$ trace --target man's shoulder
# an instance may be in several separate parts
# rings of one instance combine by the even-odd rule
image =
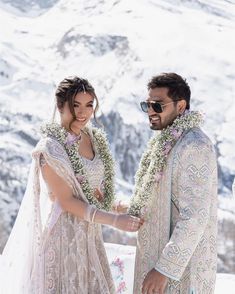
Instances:
[[[193,128],[187,132],[183,137],[180,143],[181,146],[183,146],[183,148],[191,148],[189,147],[198,148],[205,148],[210,150],[214,152],[214,148],[213,144],[211,140],[205,133],[201,128]]]
[[[189,142],[189,143],[192,142],[192,143],[196,142],[204,144],[211,144],[212,146],[212,142],[211,140],[201,128],[192,128],[186,133],[182,140],[184,141],[185,140]]]

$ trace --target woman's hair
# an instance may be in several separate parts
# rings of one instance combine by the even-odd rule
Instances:
[[[67,101],[68,105],[73,118],[69,125],[70,129],[72,124],[76,119],[76,117],[74,109],[74,103],[75,97],[78,93],[85,92],[89,93],[96,101],[96,105],[94,111],[94,118],[97,123],[96,114],[97,113],[99,106],[99,102],[94,89],[87,79],[80,78],[76,76],[66,78],[60,82],[57,88],[55,94],[57,107],[60,111],[64,106]]]

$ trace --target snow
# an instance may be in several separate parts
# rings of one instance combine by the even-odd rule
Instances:
[[[235,275],[229,274],[217,274],[216,287],[216,289],[215,294],[219,294],[230,293],[232,294],[235,288]]]

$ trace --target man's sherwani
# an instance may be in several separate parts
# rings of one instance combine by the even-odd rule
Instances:
[[[157,269],[161,273],[169,277],[169,281],[166,293],[177,294],[210,294],[214,292],[217,256],[216,248],[217,226],[217,169],[215,152],[212,144],[208,137],[198,128],[194,128],[183,134],[183,135],[172,149],[167,160],[167,165],[164,171],[161,181],[153,187],[152,196],[147,205],[148,211],[146,217],[146,221],[139,231],[138,236],[135,270],[134,294],[141,294],[142,283],[147,273],[153,268]]]

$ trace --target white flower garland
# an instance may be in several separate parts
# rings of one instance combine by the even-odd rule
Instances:
[[[196,111],[185,111],[183,115],[180,116],[175,119],[172,125],[168,126],[164,129],[158,134],[154,135],[152,139],[150,140],[146,151],[143,155],[137,172],[135,178],[136,185],[135,186],[134,196],[132,197],[130,206],[129,210],[129,214],[137,216],[144,213],[145,207],[152,195],[152,191],[154,184],[158,183],[161,179],[163,172],[164,168],[166,164],[169,153],[183,133],[188,130],[195,127],[199,127],[203,121],[203,117],[201,113]]]
[[[71,137],[73,136],[67,130],[56,123],[51,123],[45,125],[41,127],[41,131],[44,136],[52,137],[58,141],[62,145],[66,151],[73,168],[74,172],[89,203],[94,205],[100,209],[110,210],[113,204],[114,198],[114,163],[111,155],[109,149],[107,140],[104,132],[97,128],[92,127],[93,140],[94,146],[98,153],[103,163],[104,167],[104,181],[103,188],[104,198],[102,202],[98,201],[98,199],[94,196],[94,192],[89,183],[85,169],[82,161],[80,156],[78,152],[78,147],[79,141]],[[85,128],[83,132],[88,133]]]

